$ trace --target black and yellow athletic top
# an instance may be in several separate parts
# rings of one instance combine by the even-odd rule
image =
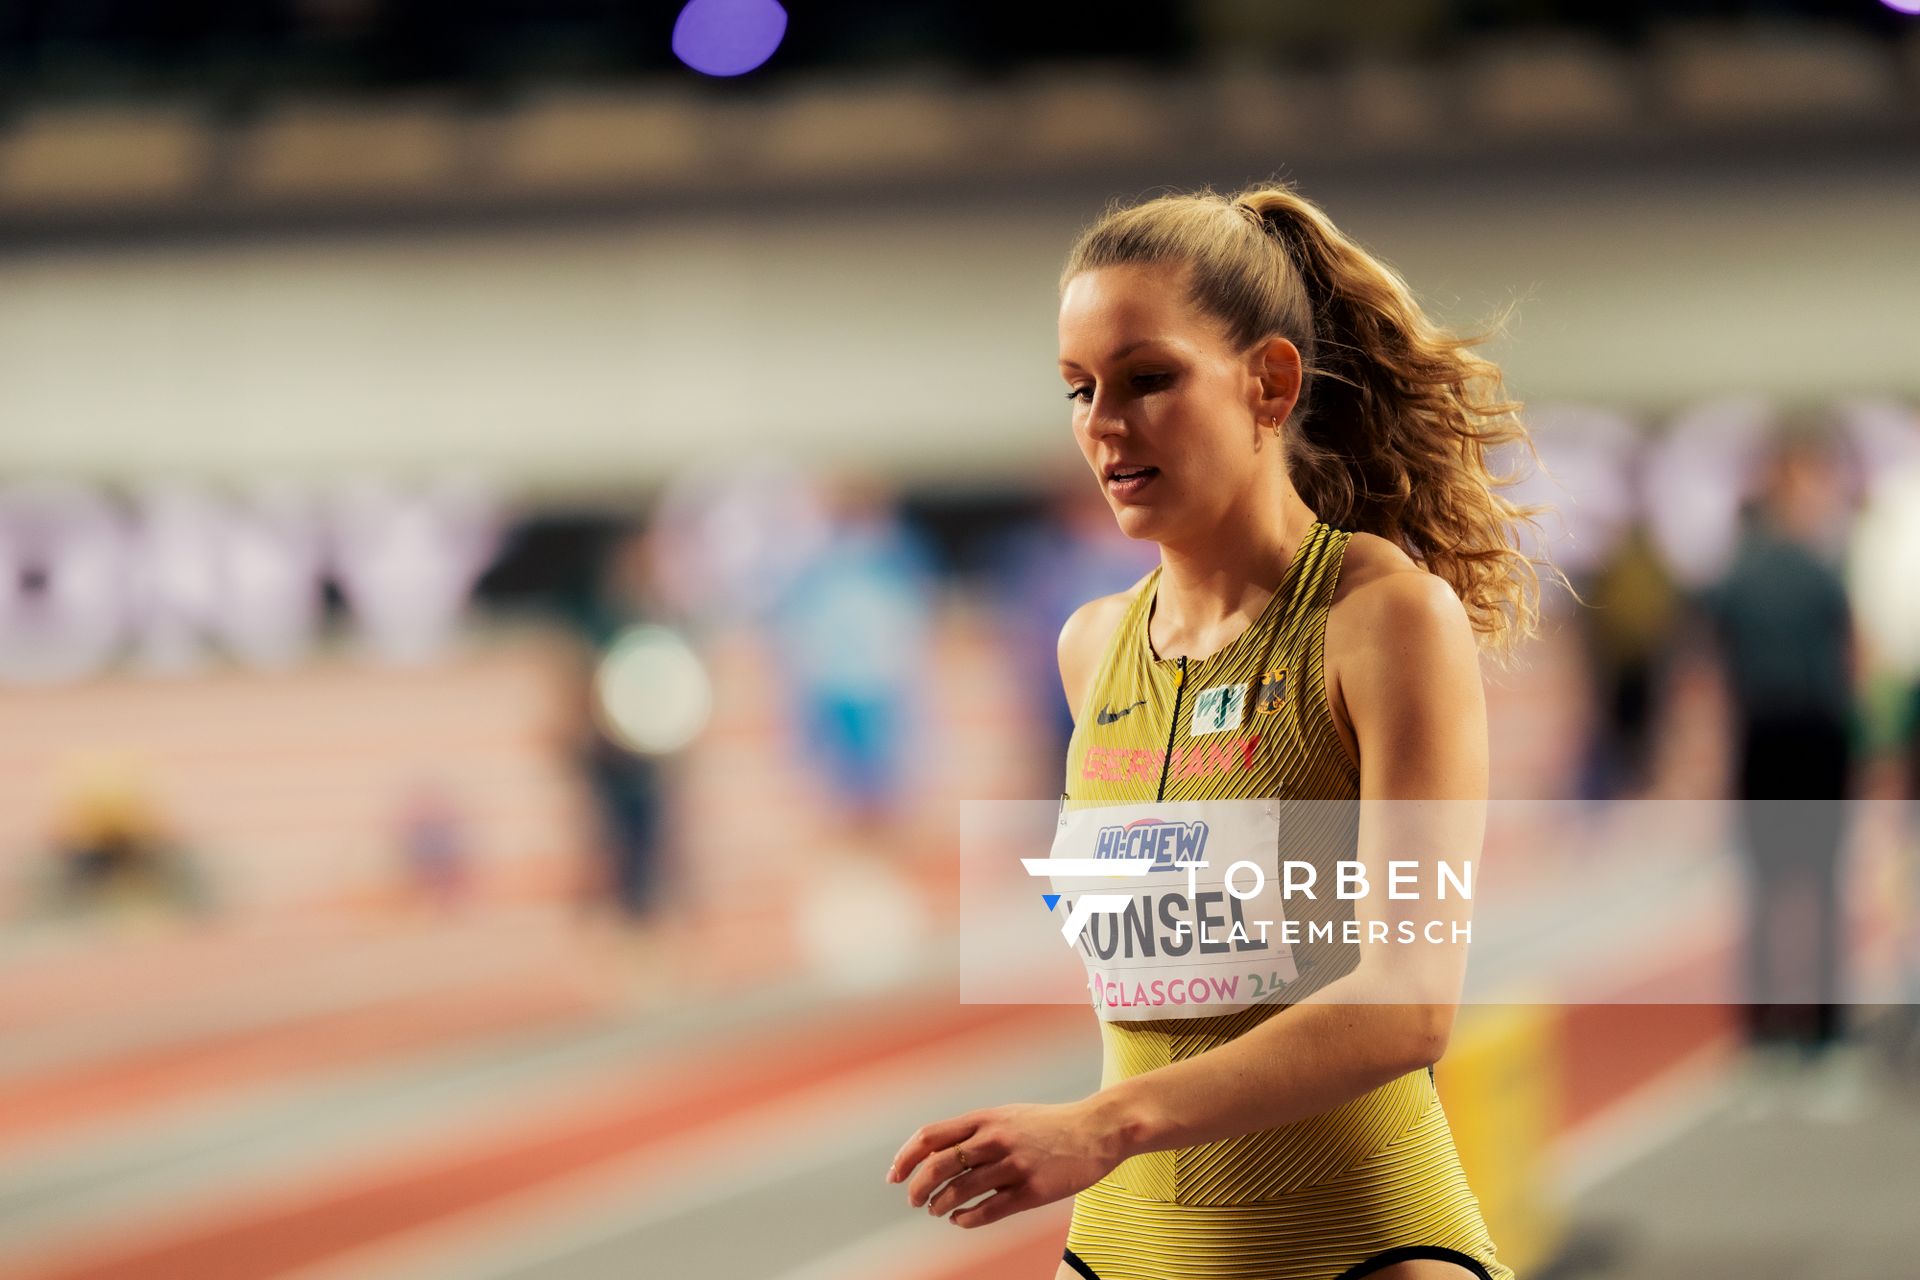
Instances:
[[[1106,1280],[1334,1280],[1414,1257],[1444,1258],[1487,1280],[1508,1280],[1461,1166],[1429,1071],[1405,1075],[1328,1112],[1284,1126],[1198,1146],[1133,1156],[1076,1198],[1064,1259],[1080,1274]],[[1153,652],[1147,631],[1161,570],[1144,579],[1110,642],[1069,744],[1062,824],[1071,810],[1174,802],[1170,814],[1206,813],[1205,806],[1177,802],[1279,798],[1313,812],[1357,811],[1359,776],[1336,734],[1322,682],[1325,622],[1351,532],[1315,521],[1303,537],[1280,587],[1257,620],[1224,648],[1204,658],[1162,658]],[[1280,998],[1212,1016],[1188,1005],[1167,1017],[1102,1018],[1103,1085],[1205,1052],[1284,1010],[1303,991],[1339,975],[1356,955],[1351,948],[1301,946],[1292,953],[1300,975]],[[1351,900],[1303,908],[1351,915]],[[1342,857],[1355,857],[1349,823]]]

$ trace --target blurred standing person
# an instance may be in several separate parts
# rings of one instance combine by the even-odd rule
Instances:
[[[1731,708],[1740,829],[1750,886],[1746,964],[1748,1029],[1756,1051],[1756,1104],[1764,1110],[1775,1078],[1820,1059],[1843,1036],[1842,846],[1845,834],[1845,799],[1852,793],[1856,727],[1852,616],[1837,555],[1843,524],[1841,475],[1830,442],[1797,423],[1781,432],[1763,466],[1761,492],[1742,512],[1743,526],[1725,575],[1703,593],[1703,603],[1722,656]]]
[[[616,738],[599,703],[598,665],[626,630],[653,620],[656,614],[650,577],[651,543],[642,531],[618,538],[607,551],[577,621],[585,632],[589,650],[581,656],[578,693],[582,701],[579,750],[583,772],[591,786],[599,816],[599,862],[594,887],[602,902],[630,921],[646,922],[658,908],[662,835],[664,829],[667,784],[662,761]]]
[[[773,610],[772,627],[777,658],[785,675],[808,756],[823,772],[857,844],[885,845],[899,810],[914,744],[928,740],[920,731],[922,685],[939,676],[926,665],[931,645],[932,557],[923,540],[896,515],[889,493],[869,477],[848,475],[828,486],[829,527],[821,544],[788,582]]]
[[[898,515],[893,495],[876,476],[848,471],[826,479],[821,488],[824,518],[811,545],[777,591],[768,621],[772,652],[807,764],[817,772],[829,796],[829,829],[821,843],[806,850],[805,876],[790,901],[798,957],[816,976],[844,989],[879,988],[902,979],[926,935],[926,905],[904,862],[904,800],[913,780],[909,766],[943,747],[928,718],[928,694],[942,679],[930,621],[934,601],[933,556],[925,541]]]
[[[1008,534],[996,550],[993,567],[994,599],[1001,604],[1001,625],[1011,639],[1016,662],[1031,684],[1031,703],[1046,728],[1045,758],[1051,763],[1064,757],[1080,709],[1067,705],[1054,669],[1059,633],[1067,618],[1087,599],[1126,588],[1157,563],[1153,545],[1119,536],[1103,497],[1076,474],[1071,485],[1056,485],[1040,518]]]
[[[1589,596],[1594,608],[1579,610],[1601,724],[1594,738],[1588,770],[1588,793],[1595,798],[1607,799],[1644,792],[1652,782],[1654,728],[1671,640],[1678,613],[1679,591],[1646,525],[1635,522],[1595,575]]]

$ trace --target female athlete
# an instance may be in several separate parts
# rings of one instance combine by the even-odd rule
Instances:
[[[1495,366],[1425,319],[1405,283],[1287,185],[1262,185],[1229,197],[1207,189],[1112,210],[1080,236],[1061,275],[1060,356],[1076,440],[1126,536],[1158,543],[1162,562],[1130,590],[1080,606],[1059,635],[1060,675],[1076,717],[1062,810],[1170,802],[1224,830],[1247,804],[1348,802],[1359,812],[1346,855],[1368,864],[1432,838],[1477,852],[1489,778],[1479,650],[1506,654],[1538,625],[1536,563],[1511,545],[1515,524],[1532,513],[1498,496],[1488,450],[1527,438]],[[992,1106],[921,1127],[897,1153],[886,1179],[905,1182],[909,1203],[973,1228],[1072,1194],[1075,1208],[1057,1280],[1461,1280],[1509,1280],[1462,1170],[1429,1070],[1447,1046],[1464,974],[1465,945],[1371,946],[1296,951],[1300,973],[1280,999],[1230,1013],[1186,1007],[1102,1017],[1103,1088],[1076,1103]],[[1432,801],[1469,801],[1465,820],[1416,809]],[[1305,908],[1372,917],[1352,901]]]

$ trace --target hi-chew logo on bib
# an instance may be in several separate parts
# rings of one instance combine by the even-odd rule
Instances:
[[[1101,827],[1095,837],[1094,857],[1098,859],[1145,859],[1149,864],[1148,871],[1171,870],[1203,858],[1209,828],[1204,821],[1172,822],[1157,818],[1142,818],[1132,822]]]
[[[1239,728],[1249,687],[1245,682],[1237,685],[1215,686],[1202,691],[1195,697],[1190,722],[1190,736],[1197,736]]]
[[[1066,907],[1060,931],[1086,967],[1092,1002],[1104,1020],[1203,1017],[1269,1001],[1298,975],[1291,947],[1282,935],[1286,915],[1279,877],[1280,801],[1273,797],[1100,806],[1060,813],[1050,857],[1022,859],[1030,873],[1048,878],[1055,892],[1044,895],[1049,912]]]

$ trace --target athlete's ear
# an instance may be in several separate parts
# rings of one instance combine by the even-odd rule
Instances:
[[[1254,387],[1251,408],[1256,419],[1262,421],[1276,417],[1284,421],[1298,399],[1304,374],[1299,351],[1288,339],[1275,335],[1254,344],[1248,355],[1248,370]]]

